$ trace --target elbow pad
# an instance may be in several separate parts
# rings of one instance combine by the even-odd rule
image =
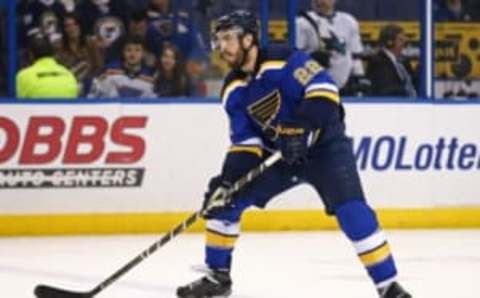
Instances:
[[[222,171],[222,176],[223,180],[228,182],[233,183],[238,179],[244,175],[249,171],[258,165],[259,165],[262,160],[263,153],[261,148],[256,146],[232,146],[225,159],[223,164]]]
[[[298,118],[303,120],[314,128],[324,128],[330,123],[336,121],[343,121],[343,114],[341,105],[339,105],[331,101],[322,99],[307,99],[309,100],[304,100],[297,111]]]

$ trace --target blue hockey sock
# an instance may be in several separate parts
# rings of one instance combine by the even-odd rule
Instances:
[[[231,262],[234,246],[240,232],[240,226],[239,222],[232,222],[221,220],[212,219],[207,221],[206,242],[206,256],[205,261],[209,268],[216,270],[229,270],[231,266]]]
[[[210,246],[206,246],[206,259],[205,261],[209,268],[215,270],[230,270],[231,266],[231,262],[233,249],[223,249],[215,247]]]
[[[335,210],[336,214],[337,220],[341,228],[347,236],[353,243],[355,249],[361,261],[367,270],[371,278],[378,288],[386,286],[396,278],[397,272],[394,260],[391,253],[390,248],[385,235],[380,228],[374,211],[362,200],[352,200],[340,206]]]

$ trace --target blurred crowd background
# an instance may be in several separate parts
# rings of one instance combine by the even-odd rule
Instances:
[[[79,96],[92,98],[145,97],[217,97],[227,70],[216,54],[211,51],[209,34],[212,21],[217,17],[237,8],[260,12],[260,1],[251,0],[18,0],[16,10],[17,45],[17,63],[19,70],[35,62],[29,50],[33,39],[41,37],[47,39],[52,47],[54,59],[74,73],[79,85]],[[415,98],[419,95],[420,73],[420,6],[418,0],[297,0],[298,13],[297,26],[303,19],[305,30],[309,30],[308,12],[319,25],[320,30],[311,24],[322,48],[326,66],[336,72],[336,56],[348,56],[354,63],[339,72],[346,73],[339,84],[344,95],[360,97],[369,96],[398,96]],[[480,97],[480,0],[436,0],[433,12],[436,20],[435,51],[435,91],[438,98],[468,99]],[[287,41],[287,0],[270,1],[269,41],[273,44],[285,45]],[[4,0],[0,6],[0,96],[7,95],[7,76],[16,75],[8,72],[7,35],[7,13]],[[356,38],[334,30],[351,17],[352,28],[358,25],[359,45],[349,45]],[[336,12],[346,13],[348,17],[336,19]],[[297,29],[297,41],[305,36]],[[394,61],[389,70],[382,59],[389,62]],[[334,5],[334,13],[328,12],[328,5]],[[305,45],[310,53],[316,53],[318,49],[310,49]],[[382,58],[382,48],[387,54]],[[392,72],[390,80],[386,74]],[[389,84],[391,88],[382,88]]]

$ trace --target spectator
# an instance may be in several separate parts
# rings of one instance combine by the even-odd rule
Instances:
[[[82,21],[82,29],[85,34],[90,35],[95,35],[101,49],[106,49],[118,38],[122,35],[125,30],[125,25],[129,16],[129,7],[125,0],[83,0],[78,3],[76,7],[76,11]]]
[[[300,13],[297,19],[297,39],[296,44],[298,48],[305,51],[310,54],[321,64],[328,69],[332,77],[340,88],[344,88],[351,75],[358,77],[364,76],[364,71],[361,59],[357,59],[357,54],[363,53],[363,47],[360,36],[358,22],[353,16],[347,13],[335,10],[336,0],[312,0],[312,10]]]
[[[94,38],[87,37],[82,31],[80,25],[80,21],[78,16],[72,13],[64,15],[62,31],[62,47],[57,53],[58,61],[71,70],[75,75],[81,86],[81,94],[84,94],[85,89],[82,86],[88,86],[90,81],[100,70],[102,66],[102,58]]]
[[[153,33],[149,37],[155,40],[148,43],[161,44],[166,41],[172,43],[179,49],[186,61],[187,69],[192,76],[199,76],[205,67],[208,57],[205,45],[201,36],[193,25],[193,20],[188,12],[173,10],[170,0],[150,0],[147,13]]]
[[[150,67],[154,67],[156,63],[156,54],[160,52],[160,48],[161,44],[157,44],[152,36],[153,32],[150,27],[149,30],[148,19],[146,10],[136,10],[131,16],[128,21],[127,29],[127,33],[122,36],[112,43],[112,45],[107,49],[105,57],[106,63],[110,63],[121,58],[122,54],[122,50],[121,48],[125,37],[133,35],[140,37],[146,41],[147,41],[146,46],[144,57],[146,65]]]
[[[416,97],[417,95],[412,79],[412,70],[409,64],[404,61],[402,55],[407,40],[402,28],[400,26],[391,24],[386,26],[381,30],[379,40],[380,49],[371,59],[368,64],[367,71],[367,75],[372,83],[372,95],[383,96],[397,96]]]
[[[253,11],[259,9],[258,1],[244,0],[217,1],[211,0],[197,0],[196,3],[197,10],[200,10],[202,14],[208,15],[208,17],[213,18],[217,18],[224,14],[225,12],[238,10],[241,9],[249,11]],[[281,5],[271,5],[271,12],[275,13],[282,9]],[[285,11],[282,15],[284,16]]]
[[[49,40],[45,37],[36,37],[30,44],[30,52],[32,56],[33,65],[22,70],[17,75],[17,96],[21,98],[76,98],[78,95],[78,83],[73,74],[67,69],[58,63],[54,58],[54,53],[53,48]]]
[[[60,39],[60,25],[63,17],[67,11],[65,6],[61,1],[53,0],[33,0],[29,1],[20,1],[18,8],[18,12],[21,18],[20,43],[24,45],[34,36],[38,34],[42,34],[50,39],[50,41],[55,41]]]
[[[192,87],[190,79],[185,70],[185,64],[178,49],[173,45],[165,42],[159,58],[158,69],[156,74],[155,87],[155,92],[160,97],[190,96],[194,91]]]
[[[153,86],[154,78],[152,69],[144,65],[143,61],[144,57],[144,44],[142,38],[135,36],[128,36],[125,40],[122,49],[122,59],[106,66],[105,70],[100,77],[94,80],[92,89],[88,97],[92,98],[94,97],[117,98],[115,97],[125,98],[129,97],[134,98],[146,97],[150,98],[155,97],[153,90]]]
[[[75,4],[80,0],[59,0],[59,2],[63,3],[64,6],[67,11],[68,12],[73,13],[75,9]]]
[[[55,48],[61,45],[61,25],[63,17],[67,11],[65,6],[61,1],[55,0],[32,0],[30,1],[17,1],[18,3],[17,11],[19,16],[18,23],[19,21],[18,40],[20,47],[19,58],[20,56],[20,67],[24,67],[32,63],[29,59],[30,57],[28,49],[30,40],[37,36],[46,36]]]
[[[145,10],[148,4],[148,0],[127,0],[128,3],[132,10],[132,11]]]
[[[466,10],[462,1],[463,0],[437,0],[434,8],[435,20],[439,22],[454,22],[471,21],[471,16]]]
[[[476,0],[470,0],[468,4],[468,10],[471,14],[472,18],[473,21],[478,22],[480,21],[480,1]]]

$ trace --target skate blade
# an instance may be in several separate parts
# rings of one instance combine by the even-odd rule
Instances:
[[[231,296],[232,292],[231,290],[221,295],[206,297],[209,298],[227,298]]]

